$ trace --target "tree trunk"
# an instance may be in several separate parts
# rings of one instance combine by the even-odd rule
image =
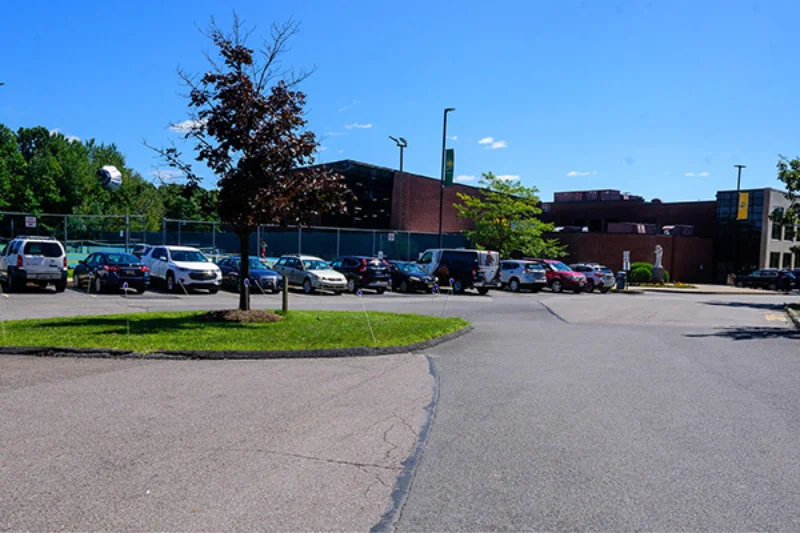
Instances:
[[[238,234],[240,241],[240,246],[241,268],[240,276],[238,281],[240,298],[239,305],[239,309],[243,311],[250,311],[250,302],[249,285],[244,282],[249,279],[249,264],[250,248],[249,244],[250,231],[245,231]]]

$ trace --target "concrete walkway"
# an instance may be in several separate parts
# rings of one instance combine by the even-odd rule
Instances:
[[[785,293],[777,291],[770,291],[762,289],[743,288],[727,285],[697,284],[693,284],[696,288],[687,289],[668,287],[633,287],[639,289],[649,292],[683,293],[696,294],[737,295],[781,296],[785,296]]]

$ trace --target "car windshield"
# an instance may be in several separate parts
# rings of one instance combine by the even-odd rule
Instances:
[[[24,255],[29,255],[49,257],[51,258],[56,257],[60,257],[62,254],[62,250],[58,243],[50,242],[27,242],[24,248]]]
[[[554,269],[558,271],[567,272],[571,271],[571,269],[565,264],[561,262],[553,262],[548,264]]]
[[[602,267],[604,268],[599,268],[598,271],[604,274],[609,275],[613,275],[613,272],[608,268]]]
[[[257,258],[252,258],[252,256],[249,260],[249,268],[252,270],[261,270],[268,269],[268,266],[261,260]]]
[[[540,270],[544,270],[543,266],[539,264],[531,263],[525,265],[525,270],[530,271]]]
[[[114,254],[106,254],[105,256],[107,264],[137,264],[140,262],[139,258],[131,254],[119,253]]]
[[[319,260],[304,259],[302,262],[305,269],[308,270],[327,270],[331,268],[325,261]]]
[[[172,260],[178,262],[208,262],[208,260],[200,251],[173,250],[171,252]]]
[[[422,274],[424,273],[419,266],[415,263],[404,263],[402,264],[398,264],[398,267],[404,272],[415,274]]]

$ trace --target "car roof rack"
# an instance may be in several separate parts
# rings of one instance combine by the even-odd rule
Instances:
[[[58,240],[55,237],[49,236],[22,235],[17,235],[11,240],[22,239],[39,240],[50,241],[54,241]]]

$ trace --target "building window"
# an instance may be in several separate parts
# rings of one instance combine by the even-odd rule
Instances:
[[[792,267],[792,254],[788,252],[787,252],[783,254],[783,261],[782,268],[787,269],[791,269]]]
[[[772,222],[771,225],[772,225],[771,238],[774,240],[781,240],[782,228],[784,227],[780,224],[779,224]]]
[[[788,225],[786,225],[784,231],[784,240],[789,241],[793,241],[795,237],[795,230],[794,226]]]
[[[771,252],[770,255],[769,268],[779,268],[780,266],[780,256],[781,256],[780,252]]]

